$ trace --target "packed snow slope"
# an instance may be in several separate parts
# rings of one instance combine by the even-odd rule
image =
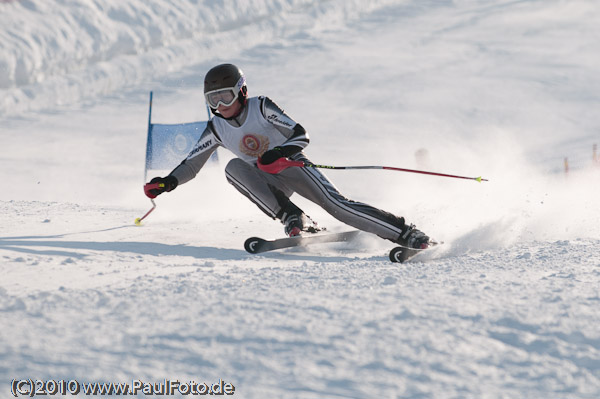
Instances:
[[[197,0],[140,1],[25,0],[0,3],[0,397],[9,397],[12,379],[75,380],[82,382],[161,382],[166,379],[211,384],[221,380],[234,385],[236,398],[599,398],[600,390],[600,165],[593,158],[593,145],[600,142],[600,8],[591,0],[320,1],[298,0],[201,1]],[[327,171],[343,194],[400,215],[445,244],[405,265],[390,264],[386,256],[393,244],[365,234],[356,243],[327,245],[255,256],[244,253],[243,242],[248,236],[282,237],[282,225],[269,219],[225,182],[223,168],[231,155],[224,152],[194,180],[157,199],[157,208],[140,228],[132,223],[151,207],[142,191],[149,90],[154,90],[153,122],[174,123],[206,119],[201,82],[207,69],[221,62],[234,62],[245,71],[251,95],[268,95],[311,133],[307,155],[316,163],[338,165],[385,165],[488,178],[485,183],[382,171]],[[294,197],[310,216],[333,231],[349,229],[308,201]]]

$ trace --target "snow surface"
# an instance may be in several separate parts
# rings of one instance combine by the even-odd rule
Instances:
[[[373,1],[261,0],[212,2],[199,0],[141,1],[25,0],[0,3],[0,326],[0,397],[9,397],[9,382],[15,378],[118,382],[176,379],[212,383],[222,379],[235,385],[237,398],[600,398],[600,167],[592,162],[592,146],[600,141],[600,11],[595,0],[560,0],[389,0]],[[220,62],[236,62],[246,73],[251,95],[269,95],[310,132],[312,140],[307,152],[314,162],[337,165],[386,165],[489,178],[483,183],[382,171],[327,171],[344,194],[403,216],[446,244],[407,265],[390,264],[386,255],[392,244],[365,234],[357,244],[338,244],[252,256],[242,250],[248,236],[281,237],[282,226],[264,215],[226,183],[222,169],[230,155],[221,151],[219,165],[208,166],[195,180],[157,199],[157,210],[138,228],[132,222],[151,207],[142,191],[148,92],[154,90],[154,122],[173,123],[201,120],[206,114],[201,87],[205,71]],[[296,200],[318,222],[336,232],[347,228],[302,198]],[[563,173],[564,157],[569,159],[570,174]]]

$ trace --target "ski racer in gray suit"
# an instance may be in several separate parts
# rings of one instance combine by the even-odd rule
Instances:
[[[271,218],[278,219],[285,225],[285,233],[289,236],[300,235],[302,231],[315,231],[315,226],[299,207],[290,200],[291,194],[296,193],[316,203],[337,219],[357,229],[372,233],[401,245],[413,248],[427,248],[430,239],[413,225],[406,224],[404,219],[366,204],[350,200],[342,195],[322,172],[314,168],[291,167],[283,170],[273,170],[272,165],[281,158],[309,162],[303,151],[310,141],[304,128],[292,119],[268,97],[248,97],[245,76],[237,66],[230,64],[222,64],[211,69],[205,76],[204,91],[207,103],[216,117],[211,120],[194,148],[185,160],[166,177],[156,177],[144,186],[147,197],[154,198],[161,193],[170,191],[194,178],[218,146],[226,147],[238,157],[229,162],[225,169],[227,180]]]

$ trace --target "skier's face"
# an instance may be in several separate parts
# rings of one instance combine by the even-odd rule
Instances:
[[[239,101],[235,101],[232,105],[229,106],[225,106],[221,104],[218,106],[217,111],[225,118],[230,118],[238,114],[241,108],[241,105]]]

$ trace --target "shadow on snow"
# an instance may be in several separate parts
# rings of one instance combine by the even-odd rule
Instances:
[[[184,256],[202,259],[235,260],[258,259],[263,258],[270,259],[315,261],[322,262],[337,262],[349,260],[354,258],[341,255],[329,256],[325,255],[295,254],[287,252],[275,252],[256,255],[248,254],[245,250],[178,244],[174,245],[154,242],[121,242],[76,241],[48,240],[48,238],[57,238],[61,236],[51,236],[47,237],[14,237],[0,238],[0,249],[24,253],[32,255],[61,256],[83,259],[90,255],[79,251],[91,251],[114,252],[156,256]]]

